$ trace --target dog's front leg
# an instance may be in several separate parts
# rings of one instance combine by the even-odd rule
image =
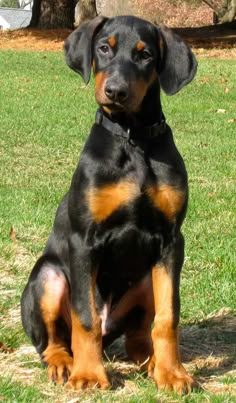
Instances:
[[[152,270],[152,277],[154,298],[155,312],[154,326],[152,331],[152,335],[154,354],[149,365],[149,375],[153,377],[158,387],[167,390],[175,390],[180,394],[190,391],[194,384],[193,379],[188,375],[181,362],[179,351],[178,329],[180,305],[179,288],[180,273],[183,261],[183,253],[184,245],[182,236],[180,235],[178,240],[167,257],[154,266]]]
[[[102,342],[101,321],[97,313],[95,301],[96,277],[96,267],[92,265],[91,251],[82,243],[78,234],[73,234],[70,240],[70,255],[71,277],[71,299],[72,339],[73,365],[72,372],[67,384],[67,388],[81,389],[91,387],[98,387],[102,389],[106,389],[110,386],[102,361]]]

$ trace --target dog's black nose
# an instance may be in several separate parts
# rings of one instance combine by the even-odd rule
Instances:
[[[106,86],[105,87],[105,93],[108,99],[114,102],[118,102],[122,103],[127,100],[128,96],[128,86],[124,83],[117,83],[107,82]]]

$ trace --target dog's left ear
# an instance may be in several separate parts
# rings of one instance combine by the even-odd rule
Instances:
[[[163,26],[158,29],[160,38],[160,47],[161,61],[158,69],[160,85],[164,92],[169,95],[172,95],[178,92],[181,88],[189,83],[194,77],[196,73],[197,67],[197,62],[195,57],[190,48],[184,42],[180,37],[171,30]]]
[[[83,24],[69,35],[64,44],[65,60],[69,67],[81,75],[86,85],[89,81],[91,72],[92,56],[92,48],[93,40],[95,36],[99,31],[107,20],[107,18],[99,16],[90,21]]]

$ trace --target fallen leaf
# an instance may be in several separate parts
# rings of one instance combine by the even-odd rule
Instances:
[[[224,91],[226,94],[230,92],[230,90],[227,86],[224,90]]]
[[[208,77],[202,77],[200,80],[201,83],[206,83],[210,81],[210,78]]]
[[[202,142],[198,145],[202,148],[204,148],[208,147],[208,143],[204,143]]]
[[[14,228],[12,225],[10,232],[9,237],[10,235],[10,239],[14,242],[17,242],[16,233]]]
[[[3,342],[0,341],[0,352],[7,353],[13,353],[14,351],[14,349],[9,347]]]
[[[224,83],[228,82],[228,80],[224,78],[219,79],[217,80],[219,84],[220,83]]]
[[[226,110],[224,109],[219,109],[215,112],[218,113],[222,113],[222,114],[226,113]]]

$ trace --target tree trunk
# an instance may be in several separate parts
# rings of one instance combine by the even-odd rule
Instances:
[[[75,0],[34,0],[32,11],[32,19],[31,17],[30,27],[34,27],[42,29],[72,28],[73,28],[75,3]]]
[[[236,0],[222,0],[222,12],[220,18],[220,22],[223,23],[228,22],[232,22],[234,19],[236,15]]]
[[[232,22],[236,16],[236,0],[222,0],[221,3],[221,7],[217,6],[214,0],[203,0],[207,5],[213,9],[214,13],[214,20],[221,23]]]
[[[78,0],[75,9],[75,21],[74,26],[77,27],[82,23],[86,21],[90,20],[97,16],[96,3],[96,1],[94,0]]]

